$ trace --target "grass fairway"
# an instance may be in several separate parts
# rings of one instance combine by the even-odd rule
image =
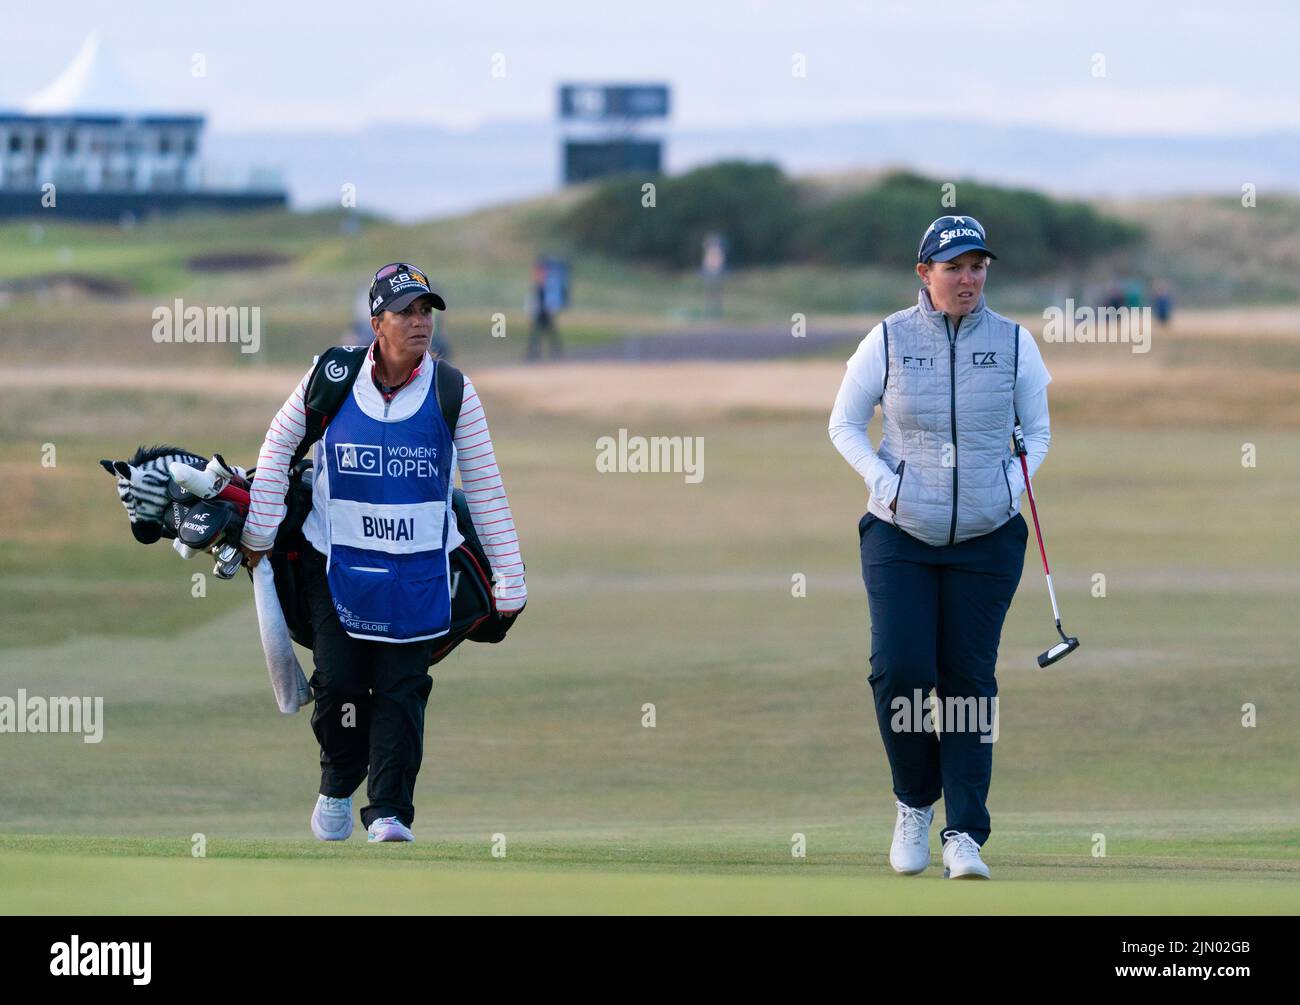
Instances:
[[[0,695],[102,695],[105,736],[0,734],[0,912],[555,912],[1294,913],[1300,909],[1300,712],[1295,697],[1300,548],[1292,523],[1300,466],[1291,429],[1133,428],[1065,410],[1037,486],[1067,627],[1084,645],[1055,671],[1038,671],[1033,658],[1052,640],[1051,615],[1032,544],[1000,647],[1001,734],[995,748],[988,858],[995,883],[942,884],[938,865],[914,881],[893,876],[885,859],[895,810],[866,682],[869,628],[856,547],[864,490],[826,438],[824,408],[779,414],[760,407],[707,417],[539,415],[484,394],[528,564],[530,608],[504,646],[466,646],[435,672],[412,848],[324,847],[306,837],[319,774],[306,712],[280,717],[266,681],[246,579],[206,582],[206,596],[193,596],[190,576],[211,568],[132,541],[110,480],[95,463],[162,437],[249,464],[282,392],[225,406],[212,398],[46,386],[5,392],[0,462],[9,490],[0,567]],[[623,426],[634,433],[704,436],[706,476],[596,474],[595,440]],[[57,466],[40,466],[44,443],[57,444]],[[1242,468],[1244,441],[1255,444],[1258,466]],[[191,857],[192,835],[204,835],[206,858]],[[491,857],[494,834],[505,835],[505,859]],[[806,837],[806,858],[791,855],[796,833]],[[1247,702],[1258,724],[1241,725]]]
[[[0,875],[14,912],[41,914],[411,913],[416,914],[662,914],[1294,914],[1300,907],[1295,864],[1254,860],[1200,860],[1175,856],[1089,862],[1028,853],[1000,857],[996,883],[943,882],[939,866],[911,879],[889,874],[885,855],[827,848],[795,861],[787,851],[747,849],[741,836],[684,846],[643,840],[616,843],[593,835],[580,843],[561,843],[546,837],[517,839],[504,858],[493,860],[487,843],[450,840],[408,847],[367,846],[355,836],[350,845],[325,847],[314,841],[215,841],[201,858],[191,858],[185,840],[0,838]]]

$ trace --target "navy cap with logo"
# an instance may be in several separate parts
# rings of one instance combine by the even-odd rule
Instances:
[[[972,216],[942,216],[931,223],[922,238],[918,251],[918,264],[932,260],[943,262],[949,261],[968,251],[980,251],[992,258],[997,258],[987,247],[984,227]]]
[[[407,263],[390,263],[377,271],[369,290],[368,297],[371,316],[376,316],[386,310],[399,313],[420,296],[431,296],[434,307],[439,310],[446,310],[445,300],[430,288],[429,282],[423,271]]]

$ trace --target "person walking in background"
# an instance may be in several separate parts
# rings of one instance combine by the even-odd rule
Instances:
[[[526,357],[530,362],[540,359],[543,339],[550,342],[552,357],[559,358],[563,353],[560,335],[554,323],[554,313],[561,308],[549,275],[548,262],[544,259],[539,259],[534,266],[529,304],[531,323]]]
[[[947,825],[941,834],[946,878],[990,877],[979,851],[992,832],[987,802],[992,770],[992,732],[987,714],[997,695],[996,660],[1003,623],[1023,570],[1028,525],[1018,511],[1025,480],[1011,447],[1014,423],[1022,422],[1031,477],[1046,456],[1050,438],[1046,388],[1051,379],[1030,332],[986,307],[983,289],[990,259],[983,226],[969,216],[946,216],[933,221],[922,237],[915,271],[922,284],[916,306],[890,315],[867,334],[850,360],[828,424],[831,441],[871,489],[867,512],[859,523],[862,572],[869,600],[871,631],[870,677],[878,724],[891,769],[897,814],[889,861],[896,872],[912,875],[930,863],[929,831],[937,799],[944,797]],[[933,688],[942,707],[958,702],[980,714],[963,718],[963,729],[942,718],[942,738],[915,726],[923,717],[916,707]],[[883,417],[883,439],[874,449],[866,430],[878,406]]]
[[[1173,301],[1172,289],[1167,282],[1161,280],[1156,283],[1153,290],[1153,312],[1155,321],[1163,327],[1168,325],[1171,320]]]

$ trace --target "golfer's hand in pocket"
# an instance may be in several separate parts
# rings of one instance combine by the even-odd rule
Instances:
[[[246,563],[249,568],[256,568],[263,557],[270,553],[267,551],[255,551],[246,546],[241,546],[241,550],[244,554],[246,559]]]

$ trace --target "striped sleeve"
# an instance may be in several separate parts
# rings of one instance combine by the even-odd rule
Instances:
[[[285,499],[288,488],[288,471],[294,452],[305,437],[305,393],[311,373],[311,367],[273,419],[259,453],[255,475],[250,492],[250,507],[241,540],[244,546],[256,551],[270,550],[287,509]]]
[[[461,482],[475,530],[490,563],[498,609],[504,613],[516,611],[523,607],[527,597],[522,556],[517,533],[495,456],[482,404],[469,377],[465,376],[462,406],[454,437]]]

